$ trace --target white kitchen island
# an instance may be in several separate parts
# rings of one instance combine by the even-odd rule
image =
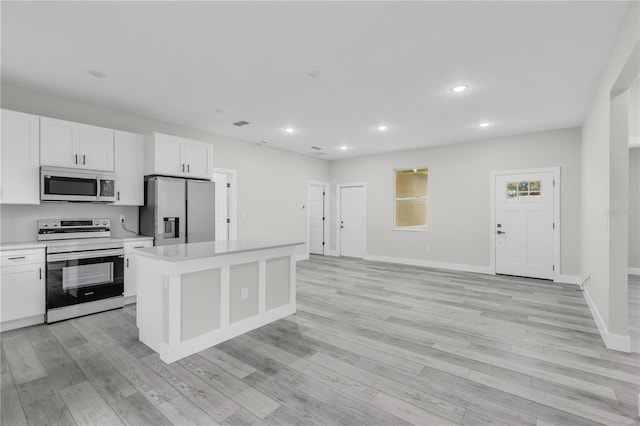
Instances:
[[[296,246],[303,243],[278,242],[243,240],[234,240],[172,245],[138,249],[139,261],[137,307],[137,320],[140,340],[156,352],[164,362],[170,363],[296,312]]]

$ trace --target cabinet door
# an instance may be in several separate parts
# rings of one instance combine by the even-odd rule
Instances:
[[[0,160],[1,158],[0,183],[0,204],[39,204],[39,167],[40,163],[39,138],[39,117],[33,115],[7,110],[2,110]]]
[[[182,151],[182,160],[186,168],[186,176],[211,179],[212,177],[212,170],[211,157],[212,147],[210,144],[186,140],[183,142]]]
[[[136,296],[137,292],[138,272],[138,254],[129,254],[124,257],[125,266],[124,273],[124,297]]]
[[[155,162],[154,167],[154,173],[180,176],[184,174],[183,169],[183,164],[181,160],[181,150],[182,142],[180,138],[167,135],[156,134],[154,140],[154,157]]]
[[[114,130],[90,125],[80,124],[79,127],[80,140],[79,159],[79,167],[87,169],[114,172]]]
[[[144,187],[144,174],[143,170],[144,164],[144,135],[120,131],[116,130],[114,135],[115,141],[115,162],[116,184],[116,205],[135,205],[142,206],[144,203],[143,195]]]
[[[40,165],[79,168],[79,124],[71,122],[44,117],[40,117]]]
[[[38,315],[45,315],[45,303],[44,265],[37,265],[31,264],[29,265],[6,267],[2,268],[0,290],[1,310],[0,321],[2,322],[20,319]]]
[[[124,260],[125,264],[124,273],[124,297],[134,296],[137,294],[138,272],[138,255],[131,252],[135,249],[139,248],[152,247],[154,242],[151,240],[145,240],[143,241],[132,241],[124,243],[124,248],[125,256]]]

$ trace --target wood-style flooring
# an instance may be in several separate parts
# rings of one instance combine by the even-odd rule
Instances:
[[[53,324],[30,327],[1,334],[1,420],[3,425],[86,425],[92,424],[169,425],[264,425],[553,425],[638,424],[640,354],[606,350],[578,287],[537,280],[462,273],[349,259],[312,256],[311,260],[298,263],[298,313],[167,366],[136,337],[135,306]],[[638,312],[630,309],[631,334],[638,338]],[[631,282],[630,300],[638,304],[638,280]]]

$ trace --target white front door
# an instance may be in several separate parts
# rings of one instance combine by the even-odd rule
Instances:
[[[340,255],[345,256],[363,258],[365,253],[365,191],[364,186],[345,186],[340,188],[340,207],[339,222],[340,230]]]
[[[495,179],[495,240],[496,273],[510,275],[547,279],[554,279],[554,176],[552,172],[498,175]]]
[[[229,240],[229,225],[230,218],[229,211],[229,190],[228,186],[229,182],[228,175],[223,173],[214,173],[213,180],[215,183],[215,195],[216,199],[215,206],[215,240],[220,241]]]
[[[309,198],[310,202],[309,207],[309,250],[310,254],[315,254],[324,255],[324,249],[325,245],[324,238],[324,225],[325,217],[324,213],[325,203],[325,190],[323,185],[319,185],[311,184],[309,188]]]

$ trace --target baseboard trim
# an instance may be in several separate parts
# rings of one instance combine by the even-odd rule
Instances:
[[[309,253],[305,253],[307,254],[300,254],[296,255],[296,261],[301,261],[308,260],[309,258]]]
[[[610,333],[591,297],[587,288],[584,292],[584,297],[590,310],[605,345],[609,349],[616,350],[621,352],[630,353],[631,346],[630,337],[627,335],[619,335]]]
[[[45,322],[44,318],[44,314],[39,315],[18,319],[4,322],[0,324],[0,331],[3,332],[26,327],[34,325],[41,324]]]
[[[486,266],[460,264],[444,262],[423,260],[419,259],[403,258],[385,256],[371,255],[365,255],[364,260],[383,262],[400,264],[440,269],[450,270],[462,272],[471,272],[485,274],[494,275],[493,271],[490,267]]]
[[[329,256],[335,257],[339,257],[339,253],[337,251],[333,250],[330,250],[326,252],[326,255]]]
[[[554,282],[569,284],[579,285],[583,282],[582,281],[581,277],[574,275],[558,275],[556,279],[554,279]]]
[[[640,267],[629,267],[628,270],[628,274],[631,275],[636,275],[640,276]]]

